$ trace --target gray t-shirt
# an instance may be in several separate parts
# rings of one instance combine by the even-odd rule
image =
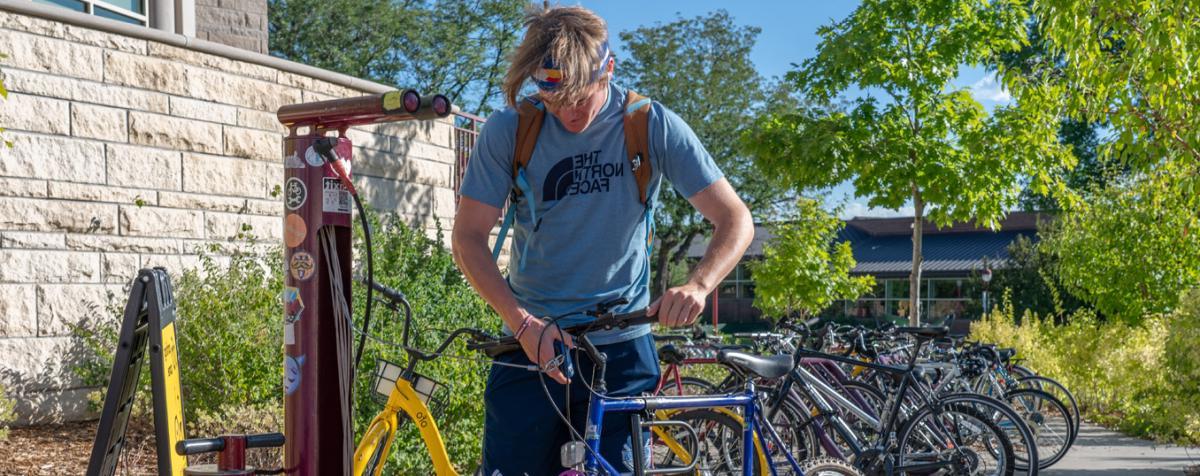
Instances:
[[[625,89],[612,84],[607,101],[592,124],[579,134],[568,132],[553,114],[547,113],[526,172],[537,212],[537,223],[532,223],[526,195],[516,204],[508,283],[518,302],[530,313],[544,318],[571,314],[558,322],[564,326],[591,320],[584,313],[598,304],[624,298],[630,303],[613,310],[619,314],[649,306],[650,259],[647,255],[647,225],[635,177],[631,173],[626,152],[623,123]],[[649,151],[653,174],[648,191],[653,205],[664,176],[683,197],[691,197],[723,176],[690,127],[679,116],[656,102],[649,113]],[[492,114],[480,134],[463,179],[461,195],[502,209],[513,188],[512,168],[518,113],[511,107]],[[597,345],[621,342],[650,333],[649,325],[591,334],[590,339]]]

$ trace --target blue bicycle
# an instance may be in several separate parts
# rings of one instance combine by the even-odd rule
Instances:
[[[825,458],[799,461],[786,451],[788,447],[768,419],[763,415],[753,379],[746,379],[742,390],[721,395],[617,397],[608,396],[605,382],[606,358],[588,339],[588,333],[656,322],[656,318],[647,316],[644,310],[625,314],[614,314],[606,310],[617,303],[608,303],[592,313],[594,321],[562,329],[573,336],[578,348],[594,363],[594,367],[586,425],[582,435],[573,429],[574,439],[562,447],[560,455],[565,471],[559,476],[621,475],[600,453],[600,436],[604,423],[615,418],[628,421],[631,428],[649,430],[654,429],[673,440],[669,445],[682,465],[652,469],[642,451],[632,451],[634,475],[679,474],[741,474],[745,476],[780,474],[775,465],[783,465],[784,474],[805,475],[862,475],[860,471],[842,461]],[[795,365],[791,355],[763,356],[728,350],[719,353],[718,361],[741,372],[767,379],[776,379],[788,374]],[[490,342],[468,345],[492,355],[516,349],[518,345],[510,336]],[[573,359],[568,351],[559,348],[554,362],[566,375],[573,372]],[[642,431],[632,431],[632,448],[645,448]],[[668,421],[654,417],[675,410]]]

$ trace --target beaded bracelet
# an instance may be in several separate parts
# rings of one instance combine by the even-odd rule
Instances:
[[[524,331],[529,327],[533,319],[533,317],[529,315],[526,315],[523,320],[522,323],[518,329],[514,334],[514,338],[519,340]]]

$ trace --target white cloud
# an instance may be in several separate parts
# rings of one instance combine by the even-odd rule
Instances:
[[[976,100],[982,102],[1007,103],[1012,100],[1010,93],[1005,89],[1003,85],[997,82],[994,75],[988,75],[975,82],[970,86],[969,91]]]

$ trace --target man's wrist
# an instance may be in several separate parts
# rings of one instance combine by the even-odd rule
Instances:
[[[535,318],[537,317],[522,308],[518,308],[511,312],[502,314],[501,317],[507,327],[515,332],[526,320],[528,318]]]

